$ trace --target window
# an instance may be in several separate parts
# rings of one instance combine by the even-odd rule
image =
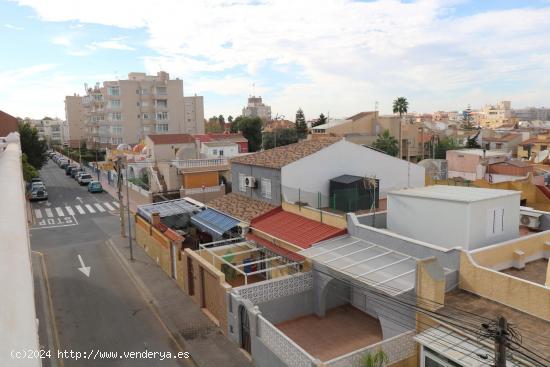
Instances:
[[[213,155],[217,155],[218,153],[217,149],[213,149]]]
[[[261,181],[261,195],[265,198],[270,199],[272,198],[271,189],[271,181],[270,179],[262,178]]]
[[[120,106],[120,100],[110,100],[109,102],[109,106],[112,108],[119,108]]]
[[[491,208],[487,210],[487,227],[486,229],[487,237],[494,236],[500,234],[504,232],[504,208]]]
[[[136,103],[136,106],[140,107],[138,106],[140,106],[140,102],[138,100]]]
[[[502,147],[502,143],[496,143],[496,149],[501,149]]]
[[[111,126],[111,133],[114,135],[121,135],[122,133],[122,126],[118,125],[115,125]]]
[[[156,125],[156,132],[161,133],[168,132],[168,124],[166,123],[160,123]]]
[[[147,101],[142,101],[141,104],[142,107],[147,107],[149,106],[149,102]]]
[[[167,106],[167,100],[156,100],[156,104],[158,108],[159,107],[166,108]]]
[[[163,120],[161,121],[168,120],[168,112],[159,112],[156,114],[157,120]]]
[[[112,86],[108,88],[108,92],[109,96],[119,96],[120,94],[120,90],[118,86]]]
[[[111,116],[111,120],[115,121],[119,121],[122,120],[121,115],[121,113],[119,112],[114,112],[110,114]]]
[[[120,137],[114,137],[116,138],[111,138],[112,144],[117,144],[115,145],[121,144],[123,143],[123,139]]]
[[[241,173],[239,173],[239,191],[244,192],[246,191],[245,182],[245,175]]]
[[[219,151],[219,155],[222,156],[224,155],[224,153],[223,149],[220,149]]]
[[[149,114],[147,113],[143,113],[143,115],[142,116],[144,120],[148,120],[149,118]]]
[[[141,89],[141,95],[148,95],[149,93],[150,92],[146,89]]]
[[[546,145],[541,145],[540,148],[541,151],[549,149],[548,148],[548,146]]]
[[[156,87],[156,94],[159,95],[167,95],[167,88],[165,87]]]

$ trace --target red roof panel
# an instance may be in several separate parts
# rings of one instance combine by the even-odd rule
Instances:
[[[318,242],[347,233],[346,229],[341,229],[325,224],[291,213],[284,211],[279,207],[253,219],[251,223],[251,227],[275,237],[305,249]]]

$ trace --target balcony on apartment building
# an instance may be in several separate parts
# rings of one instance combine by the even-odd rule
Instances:
[[[198,159],[180,160],[176,160],[172,161],[172,165],[176,167],[181,173],[199,172],[208,171],[223,171],[229,169],[229,160],[226,158],[219,157],[221,158],[204,158]]]

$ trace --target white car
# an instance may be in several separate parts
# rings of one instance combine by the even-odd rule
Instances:
[[[36,182],[31,185],[30,194],[30,199],[31,201],[38,200],[47,200],[48,198],[48,194],[46,188],[44,184],[40,182]]]
[[[82,185],[87,185],[94,180],[92,178],[91,174],[85,173],[81,175],[80,175],[78,179],[79,184]]]

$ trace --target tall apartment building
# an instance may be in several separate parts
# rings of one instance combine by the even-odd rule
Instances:
[[[81,97],[82,112],[85,123],[85,134],[88,147],[112,147],[122,143],[131,144],[136,144],[142,140],[149,134],[178,133],[197,134],[204,133],[204,117],[202,97],[194,97],[189,117],[186,116],[183,92],[183,82],[179,79],[170,79],[168,73],[161,71],[155,76],[151,76],[144,73],[129,73],[127,80],[105,81],[101,84],[97,83],[94,87],[87,88],[85,96]],[[71,103],[66,101],[66,105]]]
[[[248,103],[246,107],[242,111],[242,115],[246,117],[260,117],[263,121],[267,121],[271,120],[271,107],[263,103],[261,96],[258,97],[252,96],[248,98]]]
[[[65,109],[66,119],[68,126],[68,135],[67,142],[70,147],[78,147],[80,142],[81,141],[86,138],[86,117],[84,113],[84,107],[82,101],[82,96],[75,94],[72,96],[66,96],[65,101]]]
[[[484,126],[490,126],[495,123],[502,123],[511,122],[512,116],[511,101],[501,101],[496,105],[487,105],[483,107],[482,111],[479,112],[479,122]]]
[[[520,121],[533,121],[537,120],[542,121],[550,121],[550,109],[542,107],[541,108],[531,107],[520,109],[515,109],[513,112],[514,116]]]
[[[203,96],[192,96],[184,97],[185,123],[188,129],[194,129],[194,131],[200,131],[204,132],[204,105]],[[185,131],[190,134],[192,133]]]

